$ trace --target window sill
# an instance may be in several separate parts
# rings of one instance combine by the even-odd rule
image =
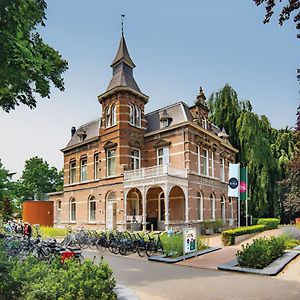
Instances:
[[[104,130],[112,128],[117,126],[117,123],[115,124],[104,128]]]

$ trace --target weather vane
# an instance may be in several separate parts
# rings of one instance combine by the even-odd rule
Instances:
[[[123,35],[124,31],[123,33],[124,25],[124,20],[125,14],[121,14],[121,23],[122,37]]]

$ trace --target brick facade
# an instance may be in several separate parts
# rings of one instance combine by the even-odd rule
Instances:
[[[135,228],[147,228],[151,223],[154,228],[165,229],[171,226],[182,226],[186,224],[201,224],[204,220],[221,219],[229,226],[237,222],[236,199],[229,199],[227,195],[228,170],[229,162],[234,162],[237,151],[229,143],[226,134],[209,122],[205,96],[202,88],[192,108],[180,102],[147,114],[143,113],[149,97],[141,93],[133,77],[132,69],[135,67],[129,55],[124,38],[122,35],[118,52],[112,65],[113,77],[106,92],[97,97],[103,111],[100,118],[73,130],[70,142],[62,151],[64,155],[64,190],[60,193],[49,193],[50,198],[54,203],[54,225],[59,226],[74,226],[83,225],[88,227],[125,229],[135,224]]]

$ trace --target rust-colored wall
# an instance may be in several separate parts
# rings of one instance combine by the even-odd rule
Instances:
[[[53,202],[51,201],[25,201],[23,204],[23,213],[22,218],[24,222],[28,222],[31,224],[39,224],[45,226],[53,226]]]

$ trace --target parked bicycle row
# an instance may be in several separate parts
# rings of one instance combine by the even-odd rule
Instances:
[[[64,242],[58,243],[55,239],[43,240],[42,241],[40,237],[36,238],[27,238],[19,235],[13,234],[15,235],[1,235],[4,247],[4,248],[9,256],[17,258],[22,261],[30,255],[37,257],[38,259],[50,262],[54,261],[56,258],[61,259],[62,263],[66,259],[72,257],[80,262],[81,262],[85,259],[82,255],[82,249],[79,247],[69,245]]]
[[[138,255],[142,257],[146,255],[149,256],[153,255],[158,252],[163,252],[163,248],[160,236],[161,233],[154,233],[150,232],[144,233],[138,232],[118,231],[114,231],[98,232],[94,230],[86,230],[82,229],[77,231],[66,236],[64,242],[72,245],[76,245],[83,249],[89,248],[93,249],[97,249],[102,252],[105,248],[106,249],[115,254],[127,255],[131,253],[138,253]]]

